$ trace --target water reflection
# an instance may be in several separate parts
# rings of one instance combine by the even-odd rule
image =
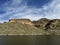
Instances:
[[[26,36],[0,36],[0,45],[60,45],[60,36],[43,36],[35,35],[37,36],[32,35],[28,36],[30,35]]]

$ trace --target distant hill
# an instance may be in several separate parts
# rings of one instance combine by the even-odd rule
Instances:
[[[53,34],[51,35],[59,34],[60,36],[60,19],[55,19],[51,20],[46,18],[43,18],[36,21],[32,21],[28,19],[10,19],[9,22],[0,23],[0,35],[5,35],[3,34],[8,35],[40,35]]]

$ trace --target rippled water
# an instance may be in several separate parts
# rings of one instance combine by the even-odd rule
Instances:
[[[32,35],[34,36],[30,35],[31,36],[27,35],[29,36],[0,36],[0,45],[60,45],[60,36],[42,36],[36,35],[37,36]]]

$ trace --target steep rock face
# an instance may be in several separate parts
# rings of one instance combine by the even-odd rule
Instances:
[[[45,25],[49,22],[49,19],[45,18],[43,18],[37,21],[40,23],[41,28],[45,29]]]
[[[55,29],[59,30],[60,28],[60,20],[58,19],[53,19],[55,20],[51,20],[45,25],[47,26],[46,29],[48,26],[48,29]]]
[[[8,21],[11,23],[20,23],[24,24],[33,25],[31,21],[32,20],[26,19],[12,19]]]
[[[45,30],[51,29],[55,30],[53,29],[60,30],[60,19],[55,19],[51,20],[44,18],[41,19],[37,21],[33,21],[35,27],[36,26],[38,28],[44,29]]]
[[[40,19],[36,21],[32,21],[28,19],[12,19],[8,21],[11,23],[20,23],[29,25],[34,26],[38,28],[40,28],[46,30],[51,29],[55,29],[60,30],[60,19],[56,19],[50,20],[46,18],[41,18],[43,19]]]
[[[33,21],[33,23],[34,23],[36,27],[44,29],[46,24],[49,22],[49,19],[43,18],[37,21]]]

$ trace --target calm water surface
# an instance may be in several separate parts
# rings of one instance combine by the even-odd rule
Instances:
[[[32,35],[34,36],[30,35],[31,36],[27,35],[29,36],[0,36],[0,45],[60,45],[60,36],[42,36],[36,35],[37,36]]]

